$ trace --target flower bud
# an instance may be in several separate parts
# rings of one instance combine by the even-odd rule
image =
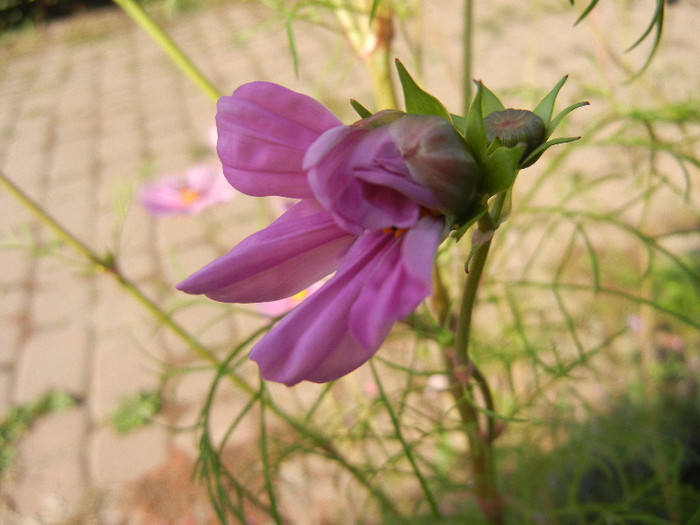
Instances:
[[[468,150],[463,138],[447,120],[441,117],[409,114],[390,124],[390,132],[405,162],[411,176],[416,182],[430,190],[434,195],[441,207],[438,211],[458,218],[464,216],[470,210],[481,184],[481,174],[478,165]]]
[[[509,108],[501,111],[492,112],[484,118],[484,124],[489,145],[497,138],[507,147],[513,147],[521,143],[525,144],[525,150],[521,158],[521,162],[539,146],[543,143],[545,136],[545,123],[540,117],[531,111],[514,109]],[[527,165],[532,165],[534,160]]]

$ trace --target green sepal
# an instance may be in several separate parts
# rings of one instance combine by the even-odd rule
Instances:
[[[505,110],[505,107],[498,97],[490,90],[482,84],[482,100],[481,102],[482,116],[485,117],[492,113],[496,111],[501,111]]]
[[[372,116],[372,112],[367,109],[360,103],[354,99],[350,99],[350,103],[353,108],[358,114],[362,118],[368,118]]]
[[[466,133],[466,124],[467,122],[466,117],[459,115],[454,114],[450,114],[450,118],[455,129],[464,137]]]
[[[481,163],[485,160],[487,143],[486,133],[483,118],[482,107],[483,85],[480,81],[476,81],[477,91],[466,118],[466,127],[465,140],[473,156]]]
[[[556,99],[561,88],[569,77],[566,74],[543,99],[534,110],[533,112],[539,116],[546,124],[550,122],[553,111],[553,109]]]
[[[488,207],[483,204],[478,204],[473,207],[470,214],[465,218],[460,221],[455,230],[452,231],[452,236],[457,243],[471,226],[477,222],[484,214],[488,212]]]
[[[429,115],[438,116],[450,120],[450,114],[441,102],[437,98],[420,88],[410,75],[398,58],[395,62],[404,95],[406,112],[410,114]]]
[[[524,159],[521,164],[521,168],[527,167],[536,161],[542,153],[551,147],[555,145],[567,143],[575,141],[580,139],[582,137],[564,137],[551,140],[544,143],[534,150]]]
[[[513,185],[519,169],[520,160],[525,150],[525,145],[519,145],[511,148],[503,147],[497,149],[490,155],[485,160],[483,164],[484,170],[484,177],[482,190],[489,196],[495,195],[507,190]]]
[[[571,105],[560,112],[556,117],[546,124],[546,128],[545,139],[549,138],[561,122],[569,113],[578,108],[589,105],[589,102],[583,101]]]
[[[497,214],[497,217],[492,216],[492,220],[497,227],[506,221],[510,215],[512,211],[513,205],[513,187],[511,187],[505,194],[502,207],[500,209]]]

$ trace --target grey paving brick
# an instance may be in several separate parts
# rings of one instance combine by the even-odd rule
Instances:
[[[13,366],[20,352],[20,335],[22,331],[22,317],[27,299],[25,290],[19,287],[12,289],[0,289],[0,368]]]
[[[151,426],[133,431],[125,435],[118,435],[110,428],[105,426],[97,430],[92,438],[89,451],[90,465],[90,475],[99,489],[111,489],[117,486],[137,479],[164,463],[167,457],[169,437],[169,432],[167,428],[158,426]]]
[[[11,397],[12,369],[1,364],[0,365],[0,418],[4,417],[7,411],[12,404]]]
[[[13,401],[22,403],[35,399],[51,390],[60,390],[79,395],[86,395],[86,379],[89,353],[85,331],[81,326],[69,325],[40,331],[34,334],[27,343],[18,359],[15,389]]]
[[[85,411],[78,407],[54,413],[44,417],[37,422],[32,430],[20,443],[20,459],[17,463],[18,480],[13,491],[13,502],[17,511],[26,516],[36,517],[45,523],[56,523],[69,517],[84,496],[88,487],[81,456],[87,430]]]

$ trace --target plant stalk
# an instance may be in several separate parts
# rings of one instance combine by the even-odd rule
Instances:
[[[448,369],[452,377],[451,393],[455,399],[468,441],[470,450],[471,471],[474,477],[474,487],[477,500],[484,516],[490,523],[498,525],[504,523],[502,497],[497,487],[493,443],[495,436],[493,416],[486,414],[486,431],[480,428],[479,414],[474,401],[473,388],[475,382],[480,390],[489,411],[493,412],[493,401],[486,379],[470,360],[469,351],[473,313],[480,281],[486,264],[491,243],[490,239],[477,247],[468,267],[468,272],[463,291],[457,324],[454,348],[446,353]],[[478,227],[483,235],[496,229],[497,218],[502,208],[503,199],[500,195],[494,204],[495,219],[489,214],[484,215],[478,222]]]
[[[115,3],[120,6],[125,13],[129,16],[167,53],[172,60],[209,98],[215,102],[221,97],[221,93],[204,75],[189,58],[153,19],[136,0],[114,0]]]

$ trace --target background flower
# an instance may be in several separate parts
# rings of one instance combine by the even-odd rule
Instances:
[[[139,193],[140,202],[153,216],[160,216],[178,214],[196,214],[211,206],[230,201],[235,195],[235,191],[227,182],[220,171],[203,164],[191,166],[184,174],[166,176],[157,181],[144,184]]]

